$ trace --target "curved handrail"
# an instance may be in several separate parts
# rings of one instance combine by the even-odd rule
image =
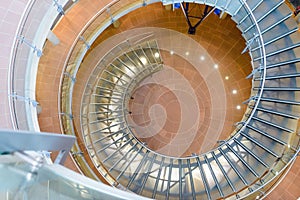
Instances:
[[[8,75],[9,73],[8,80],[8,95],[10,95],[13,93],[14,89],[14,77],[15,63],[17,48],[18,45],[17,38],[20,34],[22,32],[22,28],[23,28],[26,21],[26,17],[32,8],[33,4],[34,4],[35,0],[30,0],[27,4],[21,17],[21,19],[18,24],[17,29],[18,30],[15,35],[15,40],[14,40],[12,45],[13,47],[11,51],[11,55],[10,64],[8,70],[9,70]],[[18,125],[17,118],[15,110],[15,103],[10,96],[9,98],[8,96],[8,101],[10,110],[11,122],[12,120],[13,129],[18,129]]]
[[[105,10],[120,1],[121,0],[114,0],[111,2],[103,8],[98,11],[85,25],[77,35],[74,41],[71,46],[65,61],[63,72],[67,71],[68,64],[70,61],[71,56],[76,46],[80,40],[82,33],[84,33],[92,23],[96,20],[98,16],[105,12]],[[63,81],[65,77],[65,73],[62,73],[60,79],[60,85],[58,93],[58,109],[61,113],[70,114],[71,117],[72,115],[72,96],[74,85],[73,80],[71,80],[69,95],[69,99],[68,100],[70,101],[66,109],[70,112],[66,113],[62,110],[62,106],[61,101],[63,92],[62,91]],[[88,171],[85,170],[81,168],[76,163],[77,169],[78,167],[82,173],[87,174],[92,174],[93,177],[90,178],[97,179],[93,171],[89,166],[85,158],[81,156],[80,160],[84,162],[80,164],[84,164],[88,170]],[[65,128],[63,123],[64,119],[62,119],[62,115],[59,115],[59,119],[61,131],[62,133],[66,133]],[[73,121],[72,119],[68,119],[70,124],[69,128],[71,128],[71,133],[67,133],[72,135],[76,135],[76,132],[74,128]],[[77,140],[74,145],[75,149],[71,148],[71,154],[74,150],[82,148],[79,146]],[[76,74],[78,70],[79,66],[77,63],[75,71],[74,75],[75,74]],[[71,157],[77,160],[79,159]],[[71,78],[73,77],[68,77]]]
[[[300,152],[300,147],[290,159],[288,163],[278,172],[277,172],[275,176],[274,176],[269,180],[262,185],[260,186],[250,193],[247,194],[240,199],[243,199],[249,196],[258,191],[259,191],[259,193],[261,193],[260,191],[266,186],[264,185],[267,185],[273,181],[277,178],[279,178],[277,177],[283,178],[279,176],[284,175],[285,170],[289,169],[292,165],[295,160]],[[274,188],[273,186],[272,188]],[[264,194],[263,196],[265,196]]]
[[[162,154],[155,151],[154,151],[145,145],[139,140],[134,136],[134,134],[131,129],[129,129],[132,134],[142,146],[143,146],[148,150],[151,152],[160,156],[172,159],[177,159],[181,160],[190,159],[203,156],[208,153],[212,152],[221,147],[226,145],[227,144],[232,141],[233,137],[238,135],[242,130],[244,128],[248,125],[251,120],[251,119],[255,113],[263,93],[263,89],[265,84],[266,70],[266,59],[265,46],[263,40],[263,39],[260,28],[259,28],[257,20],[256,20],[254,15],[248,5],[245,0],[239,0],[245,4],[242,5],[246,5],[246,7],[251,14],[251,18],[254,22],[256,28],[259,34],[258,33],[262,46],[262,55],[263,55],[261,60],[263,60],[263,73],[262,88],[259,93],[258,99],[256,101],[254,108],[252,108],[250,116],[248,117],[247,118],[246,122],[243,122],[242,128],[241,126],[238,131],[233,131],[235,132],[234,136],[233,136],[220,145],[218,148],[213,149],[207,152],[203,153],[199,155],[194,155],[183,157],[176,157]]]
[[[48,28],[58,22],[52,21],[52,17],[56,18],[60,15],[56,10],[55,6],[51,6],[51,2],[45,2],[34,0],[29,0],[26,5],[17,26],[11,50],[11,55],[8,70],[8,101],[13,129],[19,129],[39,131],[35,107],[39,104],[35,100],[35,75],[38,63],[38,60],[42,53],[37,46],[41,47],[44,43],[46,39],[46,35],[48,34]],[[23,106],[24,108],[23,112],[17,109],[17,105]],[[31,40],[38,40],[39,44],[30,44]],[[24,79],[22,84],[15,84],[16,81],[18,83],[20,78]],[[32,17],[37,14],[43,15],[43,17],[35,16],[33,20]],[[17,111],[21,112],[22,114],[26,114],[26,116],[20,116]],[[25,53],[27,57],[25,65],[24,63],[24,57]],[[22,101],[22,103],[16,102],[19,97]],[[61,0],[62,4],[65,4],[67,0]],[[22,43],[28,46],[23,48],[21,45]],[[21,94],[15,94],[16,91],[21,92]],[[45,10],[40,10],[41,6]],[[34,55],[37,51],[37,57]],[[20,60],[19,56],[23,57]],[[32,111],[31,108],[35,108]],[[45,28],[45,26],[50,26]]]
[[[235,135],[236,136],[249,124],[252,118],[256,112],[258,107],[258,105],[262,96],[265,85],[266,69],[266,52],[264,42],[260,28],[256,19],[250,8],[245,0],[240,0],[248,11],[249,11],[251,18],[251,19],[255,25],[258,35],[260,41],[261,47],[260,52],[261,50],[261,59],[260,57],[263,67],[262,65],[263,71],[262,80],[260,84],[260,89],[258,93],[258,96],[255,102],[254,109],[253,107],[249,116],[247,116],[247,121],[242,122],[242,127],[239,127],[238,130]],[[187,159],[194,158],[205,155],[205,154],[198,155],[181,158],[163,155],[159,154],[156,152],[154,152],[155,154],[166,157],[172,159]],[[219,148],[227,144],[233,140],[234,136],[223,144],[218,147]],[[276,176],[277,178],[278,174],[274,176],[275,178]],[[211,150],[210,152],[214,151],[215,150]]]

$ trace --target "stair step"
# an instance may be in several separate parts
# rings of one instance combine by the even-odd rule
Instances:
[[[272,102],[286,104],[296,105],[300,105],[300,102],[299,102],[288,100],[281,99],[269,98],[262,97],[260,100],[263,101]]]
[[[292,74],[284,74],[273,76],[269,76],[265,77],[265,80],[269,80],[280,79],[291,78],[295,78],[300,77],[300,73],[296,73]],[[262,80],[262,78],[256,78],[253,80]]]
[[[274,110],[277,108],[275,108],[272,110],[260,107],[257,107],[257,110],[262,112],[266,112],[272,114],[278,115],[280,116],[289,118],[294,119],[299,119],[299,116],[297,116],[281,112]],[[252,106],[249,107],[253,108]]]
[[[265,47],[266,47],[271,44],[273,45],[273,44],[277,46],[275,47],[280,49],[280,45],[277,45],[278,43],[282,46],[288,46],[296,43],[291,42],[293,41],[298,41],[291,38],[292,39],[288,38],[292,36],[289,36],[295,33],[299,30],[298,29],[296,26],[294,29],[290,30],[287,32],[283,33],[280,35],[276,37],[269,38],[268,40],[264,40],[267,42],[264,42]],[[251,48],[251,52],[253,52],[260,49],[261,47],[262,46],[257,46],[253,48]],[[266,52],[272,51],[267,48]],[[297,36],[298,37],[299,37],[298,34],[297,32]],[[278,42],[276,44],[274,44],[274,43],[276,42]],[[273,35],[275,35],[274,32]],[[281,41],[278,40],[283,40]]]
[[[241,132],[241,135],[248,139],[250,141],[255,144],[269,153],[273,156],[277,158],[279,157],[279,155],[269,149],[269,148],[262,144],[257,140],[251,137],[250,135],[243,132]],[[248,127],[255,131],[259,133],[264,133],[264,137],[265,136],[269,134],[263,132],[258,129],[255,128],[251,126]]]
[[[264,91],[300,91],[300,88],[296,87],[264,87]],[[255,87],[252,89],[257,90],[261,90],[261,88],[259,87]]]
[[[266,55],[267,58],[270,57],[283,53],[290,54],[294,53],[293,52],[293,49],[300,47],[300,42],[295,44],[294,45],[285,47],[286,48],[279,49],[275,51],[270,52],[267,54]],[[261,56],[253,58],[253,60],[254,62],[262,59],[264,57]],[[290,51],[291,49],[292,51]]]
[[[256,117],[252,117],[252,119],[253,119],[260,122],[271,126],[282,130],[290,133],[293,133],[294,131],[290,129],[277,124],[272,123],[274,122],[267,121],[267,120]]]
[[[272,135],[271,135],[268,133],[257,128],[253,126],[248,124],[247,127],[248,128],[268,138],[276,142],[277,142],[282,145],[286,145],[286,142],[283,141],[277,138]],[[275,154],[273,154],[270,152],[271,154],[275,156]],[[275,128],[277,128],[276,126]]]
[[[263,2],[253,13],[257,22],[258,23],[265,19],[266,17],[270,15],[271,16],[278,16],[274,14],[274,15],[272,14],[278,7],[284,3],[284,0],[274,0],[272,1],[263,1]],[[242,29],[243,34],[244,34],[249,31],[255,27],[255,23],[252,24],[248,26],[244,29]]]

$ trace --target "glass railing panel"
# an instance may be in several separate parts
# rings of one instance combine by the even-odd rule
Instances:
[[[39,130],[36,126],[34,117],[36,110],[36,104],[34,91],[31,89],[34,87],[35,73],[36,72],[39,59],[43,54],[42,53],[43,43],[45,42],[47,33],[45,33],[45,29],[49,31],[51,26],[54,26],[57,21],[53,20],[60,14],[56,10],[56,8],[51,1],[44,1],[30,0],[27,4],[15,36],[15,45],[14,47],[11,65],[11,80],[10,91],[13,104],[13,109],[16,125],[15,129],[30,130]],[[66,0],[60,0],[58,3],[62,5],[66,4]]]
[[[7,162],[1,162],[0,166],[1,170],[0,173],[2,178],[5,178],[6,184],[1,184],[0,189],[0,194],[5,200],[14,199],[79,199],[127,199],[144,198],[105,185],[99,182],[94,181],[61,166],[55,165],[48,165],[44,164],[37,167],[20,159],[10,155],[5,156],[0,156],[0,160],[3,161],[3,157],[7,160],[11,160],[11,163]]]

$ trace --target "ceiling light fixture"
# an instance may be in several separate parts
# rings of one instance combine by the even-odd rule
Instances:
[[[140,59],[143,64],[143,65],[147,64],[147,59],[145,57],[141,57]]]

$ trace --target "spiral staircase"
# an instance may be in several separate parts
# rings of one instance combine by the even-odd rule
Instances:
[[[147,197],[161,199],[237,199],[241,198],[258,199],[265,195],[276,181],[280,179],[287,167],[298,152],[299,138],[297,131],[299,115],[299,109],[297,79],[299,75],[296,64],[299,60],[298,49],[300,40],[297,26],[291,17],[290,11],[283,1],[264,1],[260,0],[244,1],[232,1],[196,1],[200,3],[219,8],[231,15],[246,41],[246,47],[243,53],[248,51],[252,60],[253,72],[246,78],[252,78],[252,87],[251,96],[247,102],[247,110],[242,120],[236,124],[236,129],[227,140],[216,148],[204,154],[182,158],[172,157],[160,154],[148,148],[146,144],[135,137],[134,129],[128,122],[129,111],[127,106],[133,91],[141,80],[155,72],[140,73],[153,67],[153,63],[162,63],[155,58],[154,52],[159,52],[159,47],[155,46],[153,51],[149,43],[132,45],[127,50],[122,49],[123,54],[117,56],[111,63],[98,67],[103,70],[95,80],[92,89],[93,81],[88,83],[88,87],[85,94],[89,99],[82,108],[82,123],[86,146],[91,157],[102,175],[111,180],[111,184]],[[165,0],[163,4],[174,3]],[[141,60],[141,56],[145,57],[147,62]]]
[[[236,128],[230,135],[228,139],[210,151],[200,155],[194,154],[188,157],[174,157],[161,154],[154,151],[136,137],[134,127],[130,126],[128,105],[132,94],[141,81],[162,69],[163,65],[159,45],[151,34],[138,35],[119,44],[98,63],[85,86],[81,110],[81,128],[84,145],[76,143],[71,151],[76,152],[81,148],[85,149],[97,172],[104,178],[106,182],[120,189],[130,191],[146,197],[158,199],[259,199],[265,197],[284,177],[289,170],[299,152],[299,141],[298,124],[300,104],[299,97],[300,88],[297,83],[298,77],[300,36],[297,25],[291,17],[291,12],[283,0],[228,0],[224,1],[210,0],[198,0],[192,2],[215,7],[229,14],[236,23],[246,42],[246,47],[242,53],[248,52],[252,60],[252,73],[245,78],[252,78],[251,96],[245,102],[247,109],[241,121],[235,124]],[[61,84],[61,104],[60,108],[62,127],[66,134],[75,134],[72,110],[72,96],[75,79],[81,62],[92,43],[106,25],[100,23],[103,27],[99,26],[96,32],[94,28],[85,38],[79,38],[72,48],[70,52]],[[143,1],[115,11],[114,15],[119,17],[132,10],[152,2]],[[162,0],[163,5],[173,4],[175,1]],[[116,22],[112,19],[109,23]]]

